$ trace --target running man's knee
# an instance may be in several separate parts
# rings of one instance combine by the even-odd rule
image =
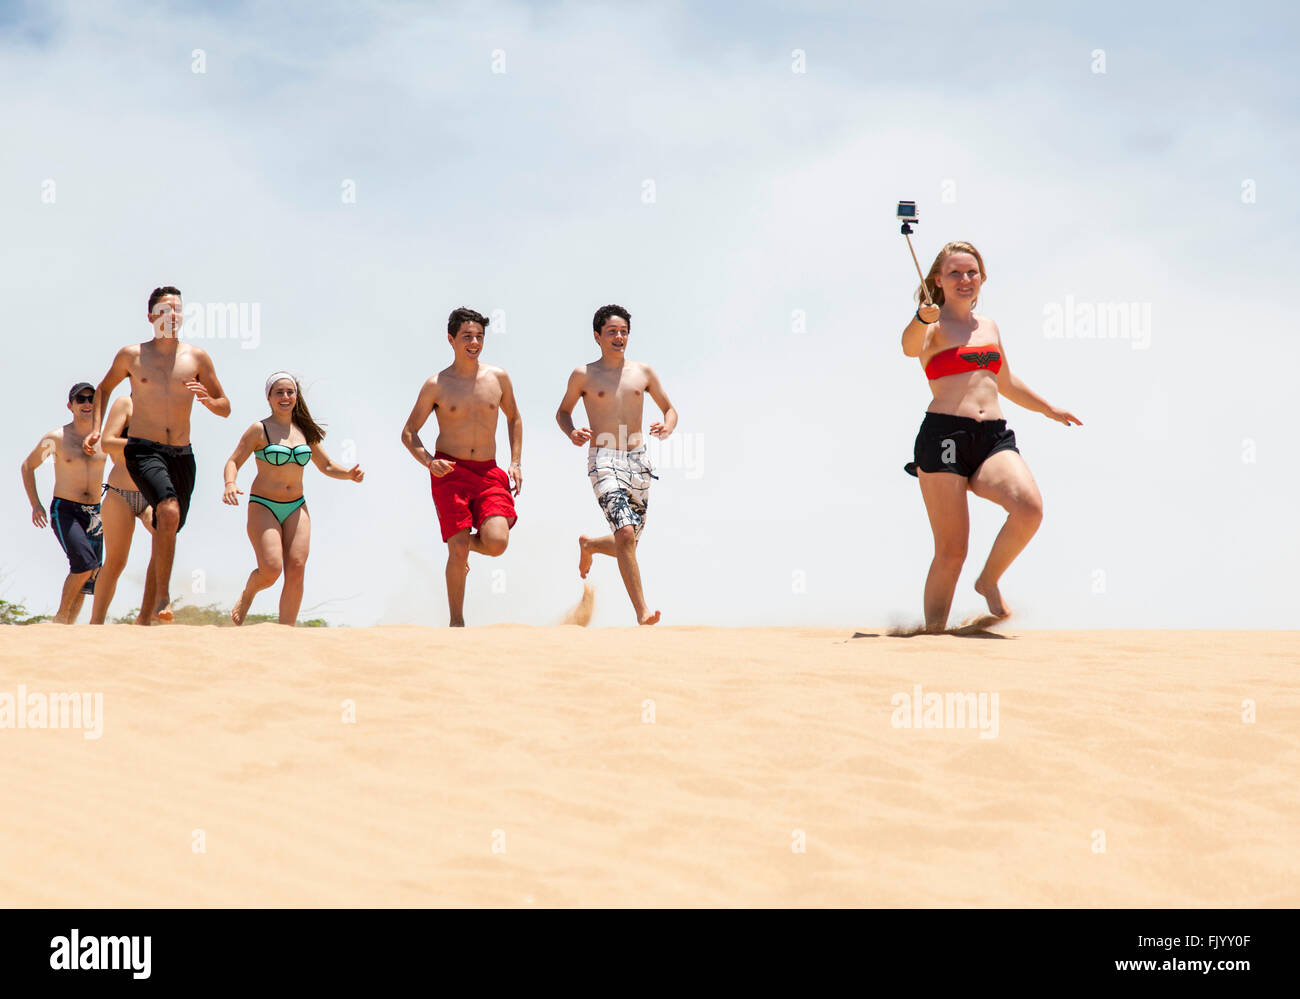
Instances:
[[[168,532],[177,532],[180,524],[180,508],[179,501],[175,499],[167,499],[160,502],[156,507],[155,514],[157,521],[156,529]]]
[[[615,530],[613,537],[616,550],[621,551],[627,551],[634,550],[637,541],[635,527],[628,525]]]
[[[479,538],[484,554],[495,557],[503,554],[508,545],[509,537],[509,528],[503,519],[493,518],[483,524],[480,530]]]
[[[448,553],[448,562],[452,565],[467,565],[470,548],[469,532],[465,531],[455,535],[447,541]]]

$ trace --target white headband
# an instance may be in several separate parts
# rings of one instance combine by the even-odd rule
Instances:
[[[276,381],[286,379],[290,380],[294,383],[295,393],[297,390],[297,382],[293,375],[284,371],[277,371],[268,378],[265,384],[265,394],[268,399],[272,388]]]

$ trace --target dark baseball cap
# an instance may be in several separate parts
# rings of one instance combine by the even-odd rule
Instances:
[[[95,387],[89,383],[83,382],[78,382],[69,390],[68,397],[70,403],[76,395],[81,391],[85,389],[90,389],[93,395],[95,391]]]

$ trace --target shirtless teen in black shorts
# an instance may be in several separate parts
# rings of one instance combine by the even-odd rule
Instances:
[[[228,417],[231,410],[206,350],[178,340],[183,313],[180,290],[168,286],[155,289],[149,297],[148,317],[155,333],[152,340],[121,348],[95,394],[94,430],[85,439],[88,454],[99,440],[104,415],[113,389],[124,379],[130,378],[132,401],[131,429],[123,454],[128,473],[153,510],[152,523],[154,528],[152,558],[155,588],[152,608],[141,605],[145,623],[172,620],[170,584],[177,534],[186,521],[195,475],[195,464],[190,444],[190,412],[195,398],[217,416]]]

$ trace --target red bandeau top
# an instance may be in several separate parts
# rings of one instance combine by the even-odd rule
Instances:
[[[925,366],[925,372],[928,379],[933,380],[949,375],[985,369],[997,374],[1000,370],[1002,362],[1000,349],[997,344],[983,344],[972,346],[960,346],[947,349],[935,354]]]

